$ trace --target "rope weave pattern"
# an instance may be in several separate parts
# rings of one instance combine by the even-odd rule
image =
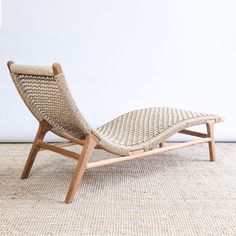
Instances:
[[[219,116],[202,113],[183,110],[166,107],[156,107],[154,108],[148,108],[132,111],[120,116],[97,129],[99,135],[103,138],[101,144],[108,150],[114,153],[118,153],[123,155],[127,155],[131,151],[142,149],[147,150],[155,148],[162,141],[181,130],[194,125],[206,123],[209,120],[213,120],[218,123],[222,118]]]
[[[60,132],[66,132],[74,137],[79,138],[89,133],[92,130],[79,112],[67,88],[63,75],[51,76],[45,76],[22,74],[17,74],[15,77],[15,81],[24,101],[35,116],[39,121],[45,120],[53,126],[53,131],[60,135]]]
[[[100,140],[100,146],[112,153],[119,155],[128,155],[130,152],[142,149],[146,151],[150,149],[156,148],[158,144],[179,131],[194,125],[203,124],[210,120],[214,120],[215,122],[219,122],[224,119],[220,116],[165,107],[148,108],[132,111],[122,115],[107,123],[95,130],[90,127],[77,107],[69,91],[63,74],[53,75],[52,67],[42,66],[35,66],[13,65],[11,74],[14,82],[22,98],[29,109],[39,121],[45,120],[53,127],[52,131],[58,135],[64,137],[63,132],[79,139],[92,131]]]

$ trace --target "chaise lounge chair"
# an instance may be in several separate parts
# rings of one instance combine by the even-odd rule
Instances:
[[[73,100],[67,87],[61,67],[58,63],[51,66],[37,66],[19,65],[12,62],[8,62],[8,67],[16,87],[26,105],[39,122],[39,127],[21,177],[23,179],[27,178],[37,154],[42,149],[50,150],[76,160],[77,164],[75,172],[73,176],[65,199],[65,203],[71,203],[85,170],[92,168],[111,164],[133,159],[180,148],[203,143],[209,143],[210,162],[215,160],[214,133],[214,123],[223,121],[222,116],[195,112],[165,107],[158,107],[142,109],[129,112],[118,117],[94,130],[86,121]],[[88,163],[88,159],[93,149],[102,149],[119,156],[115,158]],[[171,145],[163,146],[167,138],[177,133],[199,137],[197,140]],[[43,141],[44,137],[49,130],[55,134],[68,140],[68,143],[51,144]],[[207,128],[207,133],[202,133],[185,129],[198,124],[205,124]],[[83,146],[81,154],[62,148],[73,144],[78,144]]]

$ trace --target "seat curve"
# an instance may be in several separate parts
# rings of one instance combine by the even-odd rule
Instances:
[[[217,122],[223,121],[223,117],[216,115],[209,114],[178,109],[166,107],[156,107],[152,108],[146,108],[132,111],[124,114],[103,125],[96,130],[96,134],[100,139],[100,145],[109,152],[120,155],[128,155],[130,152],[143,149],[146,151],[157,147],[160,142],[165,140],[176,133],[184,129],[195,125],[204,124],[210,120]]]

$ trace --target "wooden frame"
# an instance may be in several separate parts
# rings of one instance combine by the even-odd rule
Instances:
[[[45,136],[53,127],[44,120],[40,122],[38,130],[33,143],[21,177],[23,179],[29,178],[28,177],[31,169],[38,152],[40,151],[49,150],[61,154],[65,156],[76,160],[77,162],[76,168],[73,176],[65,199],[65,203],[71,203],[81,180],[85,170],[93,168],[112,164],[133,159],[177,149],[194,145],[204,143],[208,143],[209,147],[210,161],[215,161],[215,153],[214,130],[214,122],[210,120],[206,123],[207,133],[202,133],[194,131],[188,130],[182,130],[178,133],[193,136],[201,138],[196,140],[177,144],[164,146],[164,140],[159,143],[159,147],[148,151],[141,150],[130,152],[128,156],[123,156],[105,160],[98,161],[90,163],[88,161],[89,157],[94,149],[101,149],[101,146],[99,146],[99,139],[92,133],[90,133],[82,140],[77,139],[65,133],[63,136],[70,141],[68,142],[58,143],[54,144],[50,144],[43,141]],[[72,145],[82,145],[83,147],[81,154],[70,151],[63,148]],[[61,74],[62,72],[61,66],[56,63],[52,66],[54,74],[55,75]],[[8,63],[9,71],[12,62]]]
[[[77,140],[83,147],[81,154],[70,151],[63,148],[74,145],[79,145],[71,141],[66,143],[64,142],[62,143],[50,144],[42,141],[47,132],[51,130],[51,126],[45,121],[41,121],[40,125],[26,163],[21,177],[23,179],[28,178],[31,168],[38,152],[40,151],[49,150],[60,154],[65,156],[76,160],[77,164],[74,175],[72,178],[65,200],[65,203],[71,203],[84,173],[85,169],[89,169],[117,163],[130,160],[147,156],[177,149],[194,145],[204,143],[208,143],[210,156],[210,161],[215,161],[215,152],[214,131],[213,127],[214,123],[210,121],[206,123],[207,129],[207,134],[189,130],[183,130],[178,133],[180,133],[189,135],[197,137],[201,138],[193,141],[188,141],[183,143],[179,143],[172,145],[164,146],[164,142],[160,143],[159,147],[148,151],[143,151],[143,150],[132,152],[127,156],[123,156],[89,163],[88,159],[94,149],[100,149],[99,144],[98,146],[99,141],[96,136],[91,133],[86,136],[85,140]]]

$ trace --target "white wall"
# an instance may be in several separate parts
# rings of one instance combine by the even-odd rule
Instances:
[[[54,62],[60,62],[67,77],[67,81],[80,108],[93,126],[97,126],[124,112],[134,109],[151,106],[169,106],[213,113],[219,113],[226,117],[225,123],[216,126],[216,134],[217,140],[236,140],[236,105],[235,85],[236,75],[236,2],[232,0],[200,0],[196,1],[182,0],[121,0],[117,1],[103,0],[70,1],[62,0],[3,0],[2,7],[2,26],[0,33],[0,141],[31,141],[38,124],[28,111],[18,95],[7,70],[6,63],[9,59],[22,64],[50,64]]]

